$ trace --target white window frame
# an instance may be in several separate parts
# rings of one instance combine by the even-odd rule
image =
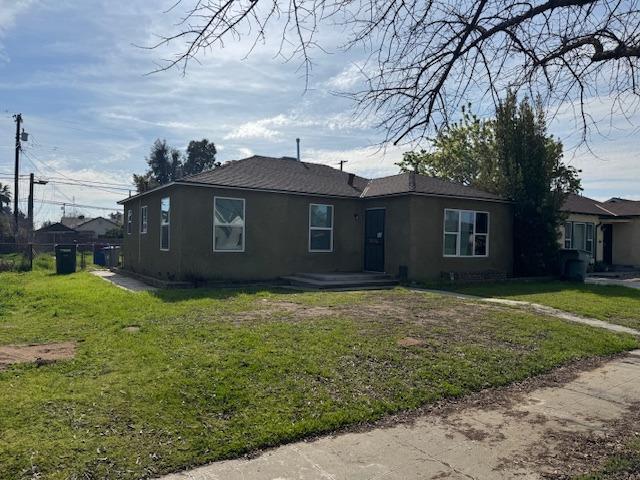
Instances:
[[[596,225],[594,222],[572,221],[568,221],[564,223],[568,223],[571,224],[571,228],[570,247],[566,247],[566,236],[565,239],[564,248],[575,249],[581,250],[588,253],[595,258],[596,252],[595,253],[596,245]],[[574,244],[574,230],[576,225],[584,225],[584,245],[576,246]],[[592,250],[593,251],[587,250],[587,244],[589,240],[588,235],[589,226],[593,227],[592,228],[592,236],[591,240]]]
[[[334,244],[334,219],[335,209],[334,205],[330,204],[325,204],[309,203],[308,228],[308,253],[329,253],[333,252]],[[311,227],[311,211],[314,206],[327,207],[331,207],[331,227]],[[319,230],[330,231],[330,249],[311,249],[311,234],[312,230]]]
[[[596,227],[593,222],[586,222],[585,233],[585,251],[589,252],[595,258],[595,249]],[[591,241],[591,248],[589,251],[587,248],[587,244]],[[589,227],[591,227],[591,239],[589,239]]]
[[[131,235],[132,233],[133,214],[133,210],[134,209],[130,208],[127,211],[127,235]]]
[[[486,211],[445,208],[443,218],[443,226],[442,247],[443,257],[452,258],[485,258],[489,257],[491,220],[490,219],[490,212]],[[473,214],[473,238],[472,255],[460,255],[461,243],[461,231],[462,213],[469,213]],[[454,212],[458,212],[458,232],[446,232],[446,216],[449,211]],[[487,214],[487,233],[476,234],[476,213]],[[457,235],[456,248],[456,254],[445,254],[445,239],[447,234],[452,235]],[[475,239],[476,235],[486,236],[486,251],[484,255],[475,255]]]
[[[171,234],[170,235],[171,215],[171,196],[162,197],[160,203],[160,228],[159,235],[160,251],[169,251],[171,242],[170,240]],[[168,221],[165,223],[163,223],[162,212],[162,203],[164,199],[168,199],[169,201]],[[166,224],[168,232],[167,238],[168,242],[167,243],[167,248],[162,248],[162,229]]]
[[[566,221],[563,226],[564,232],[564,244],[563,244],[565,249],[571,249],[573,246],[573,222],[569,221]],[[569,231],[570,232],[568,238],[567,235],[567,225],[569,225],[570,226]],[[567,242],[569,242],[569,246],[567,246]]]
[[[214,196],[213,207],[213,251],[217,253],[245,253],[246,231],[246,203],[244,198],[227,197],[219,196]],[[216,228],[217,226],[224,227],[237,227],[241,226],[236,224],[220,223],[217,221],[215,212],[216,210],[216,202],[218,199],[240,201],[242,202],[242,221],[243,219],[242,228],[242,248],[237,250],[221,249],[216,249],[215,234]]]
[[[140,234],[147,234],[148,230],[148,212],[147,205],[144,205],[140,207]]]

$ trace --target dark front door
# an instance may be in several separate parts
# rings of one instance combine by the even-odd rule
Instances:
[[[602,226],[603,232],[603,259],[604,263],[608,265],[612,265],[613,233],[613,224],[605,224]]]
[[[384,272],[384,246],[385,224],[385,209],[368,209],[365,214],[365,263],[364,268],[366,271],[379,272]]]

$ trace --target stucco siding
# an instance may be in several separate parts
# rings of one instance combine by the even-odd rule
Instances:
[[[628,223],[613,223],[613,263],[619,265],[628,265],[640,267],[640,218],[634,218]]]
[[[364,230],[366,208],[385,208],[385,272],[398,276],[400,266],[407,266],[409,279],[438,279],[442,272],[473,272],[498,271],[511,274],[513,266],[512,239],[512,210],[509,204],[495,202],[412,195],[362,200],[264,192],[248,190],[178,185],[128,201],[124,204],[125,228],[128,208],[133,210],[132,232],[124,237],[124,267],[139,273],[165,279],[186,280],[202,279],[215,280],[267,280],[302,272],[354,272],[363,270]],[[489,212],[489,257],[449,258],[443,255],[443,224],[445,208],[482,211]],[[218,252],[213,249],[214,201],[215,196],[245,199],[245,247],[243,252]],[[333,252],[309,252],[309,207],[312,203],[333,205],[334,209]],[[160,200],[167,195],[171,200],[170,251],[160,251]],[[148,232],[140,235],[140,208],[147,205]]]
[[[578,223],[593,223],[595,226],[594,232],[595,238],[594,237],[595,247],[595,256],[594,261],[603,261],[603,234],[601,221],[599,216],[594,215],[570,213],[564,221]],[[565,236],[564,223],[560,226],[559,233],[559,244],[561,248],[564,248]]]
[[[174,205],[178,204],[179,189],[175,187],[169,187],[166,189],[152,193],[125,203],[124,208],[123,267],[135,272],[159,278],[177,280],[180,272],[179,259],[179,253],[181,248],[180,229],[180,220],[175,211]],[[170,224],[170,248],[167,252],[160,250],[160,202],[163,197],[169,197],[171,201]],[[147,233],[140,234],[140,207],[147,205]],[[132,212],[132,225],[131,234],[127,234],[127,212],[130,208]]]
[[[493,271],[501,272],[511,275],[513,270],[513,221],[511,204],[438,197],[414,196],[411,199],[411,234],[410,238],[411,262],[409,266],[409,277],[419,279],[438,279],[443,272],[468,273],[475,273]],[[444,252],[444,209],[452,209],[482,211],[489,213],[489,251],[487,257],[445,257]]]

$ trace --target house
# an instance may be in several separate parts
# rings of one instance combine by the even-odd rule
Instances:
[[[65,225],[60,222],[56,222],[42,227],[41,229],[34,230],[34,242],[40,244],[73,243],[78,241],[80,237],[79,233],[75,230]]]
[[[216,169],[190,176],[123,200],[125,220],[123,247],[124,268],[144,275],[171,280],[198,279],[221,280],[266,280],[297,273],[358,272],[382,272],[411,279],[434,279],[446,276],[503,277],[512,273],[513,260],[512,205],[499,196],[466,186],[408,172],[378,179],[368,179],[320,164],[304,162],[289,157],[275,158],[254,156],[241,160],[229,162]]]
[[[100,216],[95,218],[89,219],[77,225],[75,229],[80,232],[85,232],[89,236],[94,239],[105,236],[107,232],[120,228],[120,226],[111,220],[110,220]]]
[[[72,229],[76,229],[80,225],[90,219],[83,215],[76,215],[68,216],[63,214],[60,221],[61,224]]]
[[[590,253],[593,261],[611,266],[627,266],[640,267],[640,201],[636,201],[614,198],[602,202],[583,196],[571,194],[567,199],[562,209],[567,215],[566,222],[561,230],[560,241],[562,247],[580,249]]]

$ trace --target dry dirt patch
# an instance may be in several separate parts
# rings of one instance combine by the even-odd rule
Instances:
[[[76,348],[76,342],[62,342],[60,343],[18,345],[12,345],[0,346],[0,371],[6,369],[9,365],[19,363],[34,363],[41,365],[52,363],[56,361],[70,359],[74,357]]]
[[[412,337],[405,337],[399,340],[398,339],[397,344],[401,346],[421,346],[425,344],[424,340]]]

